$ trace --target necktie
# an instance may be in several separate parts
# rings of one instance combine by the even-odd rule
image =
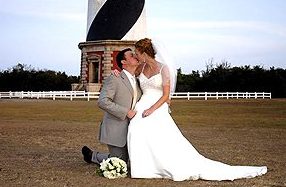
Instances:
[[[133,97],[131,109],[134,109],[137,99],[137,93],[136,82],[135,77],[133,77],[131,78],[132,82],[133,92]]]

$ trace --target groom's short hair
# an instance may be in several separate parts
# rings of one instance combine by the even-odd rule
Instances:
[[[122,69],[122,65],[121,61],[124,60],[126,60],[125,56],[125,52],[130,51],[132,51],[131,48],[127,48],[122,50],[117,54],[116,58],[117,66],[121,69]]]

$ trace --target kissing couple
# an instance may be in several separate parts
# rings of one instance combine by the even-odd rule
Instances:
[[[100,128],[100,133],[99,138],[100,142],[107,145],[109,153],[103,153],[89,149],[86,145],[82,149],[82,153],[86,162],[98,164],[110,157],[117,157],[130,164],[131,178],[167,178],[175,181],[194,180],[202,179],[205,180],[231,180],[243,178],[251,178],[265,174],[267,171],[267,166],[233,166],[209,159],[200,154],[183,135],[170,115],[168,105],[170,92],[174,91],[174,87],[176,78],[168,58],[164,58],[161,48],[148,38],[144,38],[135,43],[135,52],[128,48],[119,52],[116,58],[118,66],[123,70],[119,73],[113,72],[104,82],[98,101],[98,105],[104,112],[104,116]],[[158,61],[157,55],[161,55],[161,61]]]

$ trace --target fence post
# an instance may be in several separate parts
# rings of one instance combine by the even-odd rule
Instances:
[[[12,97],[12,92],[10,90],[9,95],[10,100]]]
[[[257,99],[257,92],[255,92],[255,99]]]
[[[270,91],[270,97],[269,95],[270,99],[272,98],[271,93]]]
[[[229,95],[227,91],[226,93],[227,97],[227,99],[229,99]]]
[[[205,92],[205,100],[207,100],[207,92]]]
[[[73,91],[71,91],[70,94],[70,101],[74,100],[73,99]]]
[[[87,100],[90,101],[90,95],[88,91],[87,94]]]
[[[190,100],[190,92],[187,92],[187,99]]]
[[[55,92],[53,92],[53,100],[55,100]]]

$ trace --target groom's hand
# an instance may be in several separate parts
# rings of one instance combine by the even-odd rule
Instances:
[[[136,111],[133,110],[129,110],[127,114],[127,116],[130,120],[131,119],[136,115]]]

